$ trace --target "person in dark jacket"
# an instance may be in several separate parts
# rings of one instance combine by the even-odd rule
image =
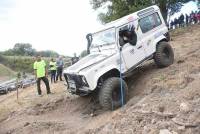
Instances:
[[[179,27],[184,27],[184,19],[185,19],[183,14],[181,14],[181,16],[179,18]]]
[[[189,24],[189,18],[188,14],[185,14],[186,22],[186,26],[190,25]]]
[[[176,19],[175,17],[174,22],[175,29],[178,28],[178,22],[179,24],[177,17]]]
[[[172,20],[170,23],[170,29],[173,29],[174,25],[174,21]]]
[[[72,65],[79,61],[79,57],[76,56],[76,53],[74,53],[74,57],[71,58],[71,65]]]

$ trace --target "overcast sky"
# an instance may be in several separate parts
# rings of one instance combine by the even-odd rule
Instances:
[[[90,3],[89,5],[89,0],[34,0],[0,0],[0,50],[5,50],[13,47],[15,43],[29,43],[38,50],[54,50],[62,54],[67,55],[71,55],[75,52],[79,54],[82,50],[86,48],[87,43],[85,37],[86,34],[97,28],[100,24],[97,20],[97,15],[92,9]]]
[[[61,54],[72,56],[75,52],[80,55],[80,52],[86,48],[87,43],[85,37],[86,34],[94,31],[100,27],[100,24],[97,20],[97,13],[92,10],[89,0],[27,0],[0,0],[0,51],[8,49],[13,47],[15,43],[29,43],[38,50],[53,50]]]

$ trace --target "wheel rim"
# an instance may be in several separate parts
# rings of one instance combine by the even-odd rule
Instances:
[[[112,101],[115,101],[116,102],[121,100],[121,91],[119,87],[115,89],[114,89],[112,93]]]

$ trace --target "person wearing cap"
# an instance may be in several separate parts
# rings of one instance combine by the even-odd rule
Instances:
[[[34,67],[33,65],[34,70],[34,74],[35,74],[37,81],[37,85],[38,95],[40,96],[42,95],[41,86],[40,88],[41,80],[45,83],[47,94],[51,94],[49,83],[47,76],[48,78],[48,72],[46,66],[46,64],[44,60],[43,61],[39,55],[38,57],[37,55],[36,60],[34,63]]]
[[[64,81],[62,79],[62,75],[64,63],[61,56],[60,56],[56,62],[57,70],[56,81],[58,81],[58,76],[60,79],[60,81]]]
[[[56,68],[56,63],[53,58],[52,58],[49,64],[51,75],[51,83],[55,82],[54,83],[56,82],[56,72],[57,66]]]

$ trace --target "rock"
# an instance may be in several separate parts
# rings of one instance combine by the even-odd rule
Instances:
[[[179,134],[177,132],[173,131],[172,130],[172,134]]]
[[[24,125],[25,128],[27,126],[31,124],[28,122],[27,121]]]
[[[160,134],[173,134],[167,129],[161,129],[159,133]]]
[[[159,106],[158,108],[159,112],[162,112],[163,113],[165,109],[165,107],[163,106]]]
[[[148,134],[149,132],[149,130],[147,126],[144,126],[143,129],[143,134]]]
[[[152,119],[151,123],[154,124],[156,123],[156,120],[154,119]]]
[[[179,125],[178,130],[185,130],[185,126],[180,126]]]
[[[184,102],[180,104],[180,108],[179,108],[181,112],[185,112],[186,113],[190,111],[190,108],[188,103],[184,103]]]

